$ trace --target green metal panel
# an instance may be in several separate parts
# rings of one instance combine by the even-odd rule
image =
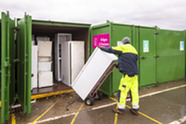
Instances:
[[[126,36],[130,38],[132,43],[133,43],[133,31],[132,33],[133,29],[132,31],[133,26],[128,25],[118,24],[114,23],[112,27],[112,31],[111,33],[112,37],[111,42],[111,46],[117,46],[117,41],[120,41],[124,38],[122,37],[126,37]],[[112,96],[113,94],[113,93],[118,91],[119,83],[120,85],[120,80],[122,76],[122,75],[117,69],[117,71],[112,73],[113,78],[112,81],[111,85],[112,87]]]
[[[18,44],[17,42],[18,49],[18,60],[19,58],[18,67],[18,99],[22,106],[24,110],[24,113],[28,113],[28,115],[31,111],[31,39],[32,41],[31,36],[32,31],[31,27],[32,23],[31,20],[31,16],[26,15],[23,17],[25,18],[18,21]]]
[[[91,28],[91,47],[90,45],[91,49],[91,54],[94,50],[93,47],[93,37],[94,35],[103,34],[109,33],[110,35],[110,40],[111,38],[111,24],[109,21],[108,23],[100,25],[94,26]],[[103,92],[103,93],[109,95],[107,96],[112,96],[112,83],[111,78],[112,80],[112,74],[108,76],[108,77],[102,85],[99,90]],[[111,43],[111,40],[110,41]]]
[[[14,58],[15,51],[14,40],[14,28],[15,22],[9,18],[9,13],[5,14],[3,11],[1,14],[2,18],[1,23],[1,60],[1,123],[3,123],[7,120],[9,119],[9,105],[12,105],[14,101],[15,91],[15,83],[14,76],[15,72],[14,67],[15,69]]]
[[[159,33],[157,43],[157,55],[159,56],[157,59],[157,80],[159,83],[169,81],[185,78],[185,50],[180,50],[180,43],[181,41],[185,42],[185,40],[184,31],[180,31],[162,30],[158,30]]]
[[[139,75],[140,87],[156,84],[156,44],[155,40],[156,38],[155,29],[151,28],[144,28],[139,27],[138,31],[139,45],[139,59],[140,63],[139,70]]]

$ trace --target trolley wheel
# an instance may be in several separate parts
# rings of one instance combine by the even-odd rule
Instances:
[[[85,100],[85,104],[89,106],[92,106],[94,102],[94,98],[88,96]]]

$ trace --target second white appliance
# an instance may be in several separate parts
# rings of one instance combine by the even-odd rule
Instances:
[[[84,45],[84,41],[70,41],[66,42],[62,42],[62,82],[69,86],[71,86],[72,83],[75,79],[84,65],[85,59],[85,54],[84,49],[85,49]]]

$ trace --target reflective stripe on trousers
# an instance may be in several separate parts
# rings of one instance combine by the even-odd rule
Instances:
[[[135,109],[139,109],[139,102],[138,87],[138,75],[132,76],[134,77],[130,77],[127,75],[123,76],[122,76],[119,87],[118,96],[118,108],[123,109],[125,109],[126,100],[127,94],[129,91],[130,89],[131,93],[132,103],[132,108]]]

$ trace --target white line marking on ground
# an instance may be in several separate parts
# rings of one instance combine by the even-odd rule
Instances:
[[[169,123],[170,124],[180,124],[184,122],[186,122],[186,116],[183,117],[179,119]]]
[[[36,124],[42,123],[50,121],[55,120],[62,118],[68,117],[76,114],[76,112],[74,112],[72,113],[63,115],[50,118],[49,118],[42,120],[36,122]],[[31,122],[29,123],[27,124],[29,124],[33,123]]]
[[[107,107],[117,104],[117,102],[115,102],[108,104],[99,106],[97,107],[92,108],[92,110],[95,110]]]
[[[15,105],[11,107],[12,109],[16,108],[21,107],[21,104],[16,104],[18,105]],[[33,101],[32,99],[31,104],[33,103],[36,103],[36,99],[34,100]]]
[[[154,95],[165,92],[173,90],[180,88],[186,87],[186,83],[185,85],[178,86],[176,87],[170,88],[163,90],[151,93],[140,96],[138,97],[141,98]]]
[[[139,98],[142,98],[154,95],[158,94],[169,91],[174,90],[180,88],[186,87],[186,83],[185,85],[178,86],[176,87],[170,88],[163,90],[151,93],[139,96]],[[114,103],[110,103],[110,104],[103,105],[96,107],[92,108],[92,110],[100,109],[103,108],[111,106],[117,104],[115,101]],[[125,100],[128,101],[130,101],[130,99]]]
[[[92,110],[95,110],[108,107],[114,105],[118,103],[116,102],[112,102],[114,103],[111,103],[103,105],[96,107],[92,108]],[[130,101],[130,99],[126,99],[126,101]]]

